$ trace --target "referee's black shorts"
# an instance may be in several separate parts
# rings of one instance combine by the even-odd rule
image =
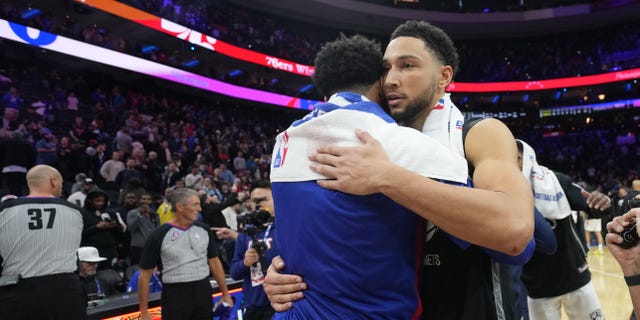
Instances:
[[[21,279],[17,285],[11,286],[0,287],[0,319],[22,319],[26,320],[55,319],[69,319],[78,320],[86,318],[86,300],[81,284],[77,275],[72,273],[62,273],[53,275]]]
[[[207,320],[213,319],[213,289],[208,278],[196,281],[181,283],[164,283],[161,296],[162,320],[185,320],[189,319],[194,320],[198,319]]]

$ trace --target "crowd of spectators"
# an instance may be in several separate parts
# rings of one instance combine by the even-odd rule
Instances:
[[[636,22],[584,31],[513,39],[481,39],[456,41],[462,66],[456,76],[456,81],[473,82],[533,80],[588,75],[640,67],[640,23]],[[237,46],[306,64],[312,65],[315,54],[324,42],[335,39],[340,31],[302,23],[294,20],[266,15],[222,1],[216,2],[168,0],[130,0],[124,2],[140,9],[176,22]],[[125,52],[236,84],[296,96],[301,95],[292,86],[273,79],[278,77],[267,67],[248,72],[239,77],[231,78],[219,66],[203,63],[194,67],[185,67],[182,63],[192,60],[197,53],[189,50],[174,50],[158,45],[157,50],[142,54],[140,50],[142,43],[134,39],[124,39],[128,36],[114,34],[108,27],[91,24],[82,25],[77,20],[92,9],[83,8],[80,14],[76,3],[65,17],[54,16],[46,11],[29,19],[23,19],[21,15],[27,8],[24,4],[4,3],[1,17],[112,49]],[[387,40],[386,36],[368,35],[377,38],[383,45]],[[306,81],[302,78],[295,86],[299,87]]]
[[[286,109],[269,109],[229,107],[235,103],[216,99],[187,98],[163,93],[153,88],[115,81],[108,85],[95,81],[97,77],[66,72],[53,68],[48,69],[4,62],[2,75],[13,82],[0,82],[4,113],[3,126],[19,133],[37,149],[36,161],[56,165],[67,182],[73,181],[76,174],[82,172],[109,190],[122,190],[129,179],[118,179],[117,173],[108,174],[102,170],[104,163],[118,155],[123,169],[130,167],[139,171],[143,187],[160,195],[168,185],[163,177],[172,161],[182,177],[186,177],[196,165],[203,176],[212,178],[214,184],[221,181],[218,174],[221,165],[227,166],[236,178],[226,180],[233,191],[242,191],[252,178],[267,176],[273,138],[275,134],[301,113]],[[635,144],[624,143],[618,138],[626,136],[635,139],[640,121],[630,110],[593,113],[588,123],[584,122],[586,116],[561,116],[537,119],[531,117],[505,120],[515,134],[535,146],[542,163],[571,175],[577,180],[583,180],[606,192],[613,188],[626,185],[637,173],[638,151]]]
[[[198,191],[202,199],[202,220],[215,227],[230,227],[235,217],[231,215],[229,223],[221,211],[234,205],[236,214],[243,212],[242,202],[248,199],[248,189],[251,181],[268,177],[274,136],[301,114],[261,107],[237,106],[233,103],[198,95],[189,97],[177,92],[163,92],[151,84],[107,81],[108,76],[87,73],[83,76],[54,68],[44,61],[41,66],[3,60],[0,64],[0,72],[7,81],[0,82],[2,109],[12,111],[3,115],[3,126],[0,132],[0,168],[8,168],[18,164],[14,158],[23,158],[19,164],[27,168],[37,164],[48,164],[58,169],[64,178],[63,197],[87,209],[88,215],[95,220],[83,239],[83,245],[95,247],[106,260],[100,263],[98,277],[112,293],[123,292],[125,281],[134,270],[129,268],[139,257],[140,235],[129,235],[140,228],[139,216],[145,216],[149,223],[163,222],[171,218],[171,209],[164,208],[168,194],[176,187],[187,187]],[[26,152],[19,154],[11,153],[15,140],[27,145]],[[25,195],[25,189],[10,190],[6,187],[1,194]],[[56,92],[74,92],[78,95],[63,95],[57,100]],[[107,225],[106,220],[118,222]],[[8,180],[4,173],[1,180]]]
[[[463,12],[480,12],[485,13],[499,11],[520,11],[545,8],[565,6],[579,4],[592,3],[597,0],[523,0],[519,1],[503,0],[497,0],[477,2],[469,1],[429,1],[395,0],[359,0],[359,1],[402,8],[407,8],[430,11]]]
[[[640,23],[634,23],[592,30],[518,39],[508,39],[460,40],[456,42],[461,59],[461,67],[456,79],[460,81],[473,82],[498,81],[511,81],[580,76],[631,68],[640,66]],[[200,3],[187,5],[178,0],[131,0],[127,2],[141,9],[169,19],[238,46],[307,64],[313,64],[313,60],[322,43],[336,38],[339,32],[325,27],[319,27],[280,17],[276,18],[220,1],[207,4]],[[388,38],[369,34],[384,44]]]

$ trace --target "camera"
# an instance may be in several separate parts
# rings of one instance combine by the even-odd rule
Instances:
[[[255,249],[259,256],[261,261],[265,258],[265,253],[268,248],[267,244],[262,240],[257,239],[256,234],[264,230],[266,230],[269,223],[273,222],[273,218],[268,211],[258,208],[254,211],[246,213],[237,217],[238,229],[239,231],[248,235],[252,240],[251,248]],[[266,272],[266,264],[262,263],[263,268],[265,268],[264,272]]]
[[[106,213],[101,213],[100,216],[102,221],[108,222],[112,222],[111,218],[109,214],[109,213],[104,212]]]
[[[265,225],[273,221],[273,218],[269,212],[265,210],[258,209],[258,210],[246,213],[238,216],[237,218],[238,230],[250,236],[254,235],[266,229]]]
[[[636,245],[640,241],[640,237],[638,234],[636,227],[637,223],[635,218],[630,221],[628,226],[621,232],[618,234],[622,237],[623,241],[619,246],[623,248],[630,248]],[[623,208],[623,212],[627,212],[633,208],[640,208],[640,199],[635,198],[631,198],[624,201],[622,208]]]

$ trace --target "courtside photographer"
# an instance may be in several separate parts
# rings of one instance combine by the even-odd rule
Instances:
[[[268,180],[259,180],[251,184],[250,200],[250,212],[238,217],[238,235],[231,267],[231,277],[237,280],[243,279],[243,290],[245,305],[244,319],[248,320],[261,319],[271,319],[274,312],[264,292],[263,284],[267,269],[273,258],[277,255],[273,236],[275,227],[273,221],[275,214],[271,185]]]

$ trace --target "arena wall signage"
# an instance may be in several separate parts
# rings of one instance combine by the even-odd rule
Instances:
[[[301,75],[309,76],[313,75],[314,67],[271,56],[232,45],[165,19],[113,0],[74,0],[77,2],[82,3],[173,36],[200,46],[210,50],[215,51],[233,58]],[[534,91],[595,85],[628,80],[640,79],[640,68],[594,75],[543,80],[503,82],[472,83],[466,82],[453,82],[446,89],[450,92],[473,92],[477,93],[494,92]]]
[[[237,59],[260,65],[274,68],[280,70],[305,76],[311,76],[316,68],[312,66],[298,63],[235,46],[217,39],[212,36],[206,35],[194,30],[163,18],[155,16],[146,12],[119,2],[111,0],[74,0],[76,1],[96,8],[112,14],[189,42],[215,52]]]
[[[265,103],[280,106],[299,109],[311,110],[318,101],[304,99],[243,87],[230,84],[158,63],[97,46],[39,30],[19,24],[0,19],[0,37],[38,47],[70,55],[92,61],[144,74],[240,99]]]

